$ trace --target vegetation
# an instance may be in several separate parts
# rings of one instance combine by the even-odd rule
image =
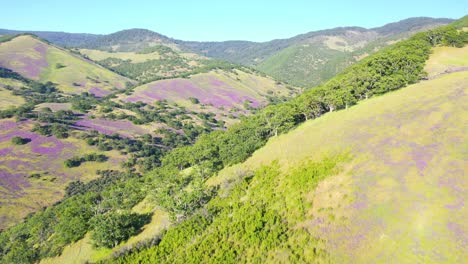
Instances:
[[[91,154],[87,154],[82,157],[73,157],[69,159],[65,160],[64,165],[68,168],[77,167],[81,165],[81,163],[86,162],[92,162],[90,161],[99,162],[103,162],[107,161],[108,157],[102,154],[93,153]]]
[[[67,189],[68,196],[61,202],[31,216],[21,223],[0,233],[0,258],[7,263],[34,262],[60,253],[64,246],[81,238],[88,232],[92,232],[92,237],[96,246],[114,246],[137,232],[144,222],[145,215],[134,216],[128,211],[149,194],[155,203],[167,210],[178,224],[157,241],[156,246],[129,253],[116,261],[152,261],[184,263],[188,261],[203,262],[211,260],[230,263],[248,261],[261,262],[277,260],[283,251],[287,262],[309,262],[321,258],[326,260],[328,254],[320,248],[318,239],[310,237],[305,229],[296,228],[296,224],[303,220],[304,211],[309,202],[303,202],[302,192],[316,188],[318,181],[336,172],[338,163],[346,157],[340,156],[302,166],[278,183],[274,180],[281,175],[276,165],[260,169],[252,179],[248,172],[241,176],[227,196],[216,196],[218,189],[205,187],[206,180],[223,168],[244,161],[256,150],[263,146],[269,138],[287,132],[306,120],[318,117],[327,112],[343,109],[369,97],[386,93],[416,82],[424,76],[423,68],[432,47],[438,45],[449,45],[467,41],[466,34],[451,26],[415,35],[409,40],[401,42],[363,60],[321,86],[307,91],[302,95],[288,102],[270,106],[232,126],[227,130],[201,135],[193,145],[178,147],[163,155],[150,145],[136,141],[121,145],[117,136],[104,136],[91,133],[89,143],[102,142],[116,144],[118,148],[131,148],[138,144],[137,149],[151,163],[150,167],[153,171],[143,176],[130,172],[124,173],[114,181],[97,181],[90,185],[77,183]],[[281,203],[270,204],[273,198]],[[221,245],[214,249],[213,244]]]
[[[344,154],[318,162],[308,162],[293,170],[291,174],[281,177],[278,164],[262,167],[253,174],[243,175],[233,183],[234,187],[228,190],[226,198],[218,197],[207,204],[205,209],[197,213],[166,233],[161,241],[154,247],[143,249],[116,259],[109,260],[109,263],[149,263],[156,261],[163,263],[215,263],[276,262],[280,259],[287,262],[297,262],[308,263],[327,258],[327,252],[320,248],[319,239],[313,237],[308,233],[306,228],[297,228],[298,224],[306,220],[306,212],[312,205],[304,199],[304,194],[313,191],[319,182],[326,177],[338,173],[337,164],[348,158]]]
[[[11,140],[13,144],[18,145],[22,145],[26,144],[31,141],[31,140],[27,138],[23,138],[18,136],[14,136]]]

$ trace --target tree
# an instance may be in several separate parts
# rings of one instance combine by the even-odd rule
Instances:
[[[191,102],[191,103],[195,104],[199,104],[200,103],[199,99],[198,99],[194,97],[189,97],[189,99]]]
[[[23,145],[28,143],[32,140],[28,138],[23,138],[18,136],[14,136],[11,140],[13,144],[18,145]]]
[[[93,228],[91,236],[96,247],[104,247],[111,248],[117,246],[121,242],[138,233],[140,229],[148,220],[148,216],[144,215],[139,215],[134,213],[124,212],[108,212],[92,219],[91,223]]]

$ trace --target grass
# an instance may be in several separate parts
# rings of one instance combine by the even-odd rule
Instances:
[[[81,53],[87,56],[91,59],[95,61],[99,61],[102,60],[109,58],[116,58],[124,60],[131,60],[132,63],[138,63],[143,62],[147,60],[156,60],[161,58],[160,54],[156,52],[152,53],[144,54],[140,54],[133,52],[110,52],[98,50],[84,49],[80,49],[80,53]]]
[[[347,62],[350,58],[349,54],[332,48],[328,48],[320,43],[311,43],[309,44],[296,45],[287,48],[270,57],[263,61],[258,65],[258,69],[272,76],[297,86],[308,87],[313,87],[332,77],[347,66]]]
[[[459,66],[464,66],[468,67],[468,45],[463,48],[447,47],[438,47],[434,49],[434,51],[426,65],[425,69],[428,73],[430,77],[435,76],[444,72],[448,69],[452,67],[453,68]]]
[[[112,90],[125,88],[125,83],[130,80],[102,67],[72,54],[65,50],[45,43],[31,36],[19,36],[7,42],[0,44],[0,59],[2,67],[5,67],[17,72],[29,78],[43,82],[51,81],[58,84],[58,88],[67,93],[80,93],[85,91],[89,91],[98,95],[108,94]]]
[[[11,91],[6,90],[0,87],[0,110],[3,110],[12,107],[21,105],[25,103],[24,99],[22,97],[13,95],[12,96]]]
[[[278,84],[272,79],[241,71],[229,72],[218,70],[192,76],[188,79],[179,78],[175,79],[157,81],[137,87],[132,95],[128,96],[124,96],[119,99],[126,101],[143,101],[149,103],[159,100],[166,99],[187,107],[189,109],[197,110],[200,107],[190,102],[190,97],[198,98],[201,104],[207,105],[211,104],[218,108],[222,106],[228,109],[235,106],[242,109],[244,100],[248,99],[257,105],[266,103],[266,97],[269,92],[278,95],[289,96],[290,92],[284,85]]]
[[[97,177],[96,170],[119,169],[118,165],[125,158],[116,151],[100,152],[94,147],[89,146],[82,140],[71,137],[64,139],[40,136],[31,132],[32,122],[21,122],[17,123],[9,119],[0,120],[0,151],[2,157],[0,161],[0,183],[1,187],[0,199],[1,203],[0,210],[1,219],[0,224],[1,228],[9,226],[23,218],[29,213],[50,205],[62,198],[65,187],[68,183],[75,180],[88,181]],[[69,158],[95,152],[104,154],[110,158],[105,163],[87,162],[76,168],[65,168],[64,161]],[[14,145],[9,139],[15,135],[19,135],[26,138],[32,138],[31,142],[24,145]]]
[[[242,171],[251,171],[277,160],[283,173],[307,160],[320,160],[331,154],[349,151],[353,159],[344,166],[349,166],[348,177],[335,176],[332,181],[324,182],[317,192],[309,194],[313,204],[309,207],[310,221],[304,221],[303,226],[309,229],[310,233],[327,241],[326,247],[335,262],[381,263],[389,261],[401,263],[430,262],[460,263],[468,257],[464,247],[468,225],[465,219],[467,215],[463,203],[468,197],[461,186],[468,186],[467,179],[462,176],[468,174],[466,143],[468,139],[468,127],[466,122],[468,93],[468,71],[445,75],[433,80],[419,83],[381,97],[372,98],[344,111],[335,112],[307,122],[288,134],[274,138],[244,163],[225,169],[217,177],[210,180],[209,184],[220,184],[234,178]],[[343,219],[334,223],[333,219]]]
[[[41,73],[41,81],[51,81],[59,84],[59,88],[65,92],[74,93],[85,91],[90,91],[93,87],[97,87],[102,90],[109,91],[116,89],[121,89],[125,88],[125,82],[129,80],[99,66],[75,56],[55,47],[50,47],[47,53],[47,60],[51,66],[48,67],[47,70]],[[58,69],[54,66],[60,63],[66,66],[66,67]],[[74,83],[80,84],[81,86],[77,88]]]

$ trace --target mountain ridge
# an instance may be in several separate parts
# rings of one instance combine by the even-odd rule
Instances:
[[[455,21],[455,19],[447,18],[417,17],[411,17],[395,22],[388,23],[379,27],[368,28],[357,26],[343,26],[326,29],[315,30],[289,37],[285,38],[273,39],[271,40],[258,42],[246,40],[234,40],[212,41],[195,41],[175,39],[155,31],[143,28],[134,28],[124,29],[107,34],[79,33],[73,33],[61,31],[12,30],[8,29],[0,29],[0,35],[18,34],[25,33],[31,33],[54,43],[67,46],[64,41],[61,41],[59,36],[63,35],[64,36],[80,38],[85,37],[92,41],[102,37],[106,37],[127,32],[145,32],[149,34],[153,34],[166,39],[174,41],[176,43],[182,43],[186,42],[193,43],[254,43],[258,44],[293,39],[317,33],[327,33],[327,31],[342,30],[372,30],[383,31],[389,27],[394,27],[406,22],[410,22],[416,26],[421,26],[420,21],[433,22],[435,21],[443,23],[449,23]],[[81,46],[71,45],[70,47],[87,48]]]

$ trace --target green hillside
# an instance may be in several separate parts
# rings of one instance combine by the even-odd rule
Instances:
[[[196,54],[192,53],[183,52],[179,50],[173,44],[172,47],[165,45],[156,45],[137,52],[112,52],[88,49],[82,49],[78,51],[86,57],[95,61],[101,65],[129,78],[139,81],[141,83],[147,83],[155,80],[187,76],[214,62]]]
[[[41,82],[42,69],[49,66],[37,54],[36,46],[29,50],[28,59],[0,60],[0,77],[11,83],[2,87],[9,96],[20,96],[26,103],[1,110],[0,153],[9,158],[0,160],[1,185],[0,194],[22,196],[33,186],[37,187],[27,201],[11,199],[11,203],[33,201],[59,194],[58,189],[46,188],[56,181],[66,185],[63,198],[58,202],[38,210],[0,232],[0,262],[9,263],[260,263],[395,262],[438,262],[457,263],[466,260],[465,190],[467,125],[465,121],[468,77],[468,63],[465,58],[468,41],[467,21],[466,17],[451,25],[423,32],[364,57],[328,81],[284,102],[295,90],[249,69],[230,64],[183,78],[161,80],[100,97],[87,94],[64,94],[57,85],[29,80],[17,73]],[[345,52],[361,47],[359,38],[349,38],[346,43],[338,36],[324,38],[314,35],[317,42]],[[80,179],[85,168],[95,168],[94,163],[100,163],[99,177],[89,181]],[[234,116],[236,110],[240,121],[226,127],[218,117]],[[395,33],[399,28],[392,25],[374,31]],[[140,59],[119,51],[118,56],[125,60]],[[77,172],[75,179],[66,178],[62,170]],[[126,39],[118,35],[114,39],[120,43]],[[0,215],[5,219],[12,210],[8,210]],[[147,35],[136,32],[135,39]],[[59,70],[72,66],[57,65]]]
[[[21,35],[0,44],[0,66],[14,71],[19,73],[25,77],[41,82],[45,82],[49,81],[58,84],[58,88],[64,92],[77,94],[83,92],[89,92],[99,96],[103,96],[120,89],[124,89],[129,79],[112,72],[102,67],[60,48],[53,46],[30,35]]]
[[[202,209],[180,223],[155,242],[156,246],[136,250],[110,262],[124,263],[192,263],[287,262],[310,263],[332,262],[383,263],[391,259],[397,262],[460,263],[468,256],[464,250],[465,233],[468,227],[463,219],[466,213],[462,202],[468,197],[458,187],[466,185],[466,145],[468,128],[465,123],[468,75],[466,71],[447,73],[431,80],[421,82],[383,96],[366,100],[347,110],[330,113],[305,123],[289,133],[273,138],[243,163],[226,168],[206,182],[207,186],[219,187],[218,194]],[[371,62],[416,44],[423,38],[433,36],[430,32],[377,55],[347,71],[347,77],[364,65],[378,67]],[[216,156],[210,156],[206,151],[193,159],[188,165],[217,160]],[[431,64],[444,64],[437,49]],[[157,188],[155,196],[162,200],[161,188]],[[173,210],[177,219],[184,210]],[[229,158],[220,157],[224,164],[229,164]],[[168,163],[181,164],[179,160],[168,160]],[[324,86],[333,87],[334,79]]]
[[[329,79],[353,63],[384,47],[406,38],[416,33],[450,23],[450,19],[437,19],[420,17],[407,19],[393,23],[388,24],[378,28],[367,29],[359,27],[344,27],[310,32],[286,39],[273,40],[268,42],[257,43],[237,41],[217,42],[184,42],[178,43],[183,47],[208,57],[221,59],[252,66],[279,80],[301,87],[313,87]]]
[[[322,82],[331,78],[351,64],[356,61],[349,52],[345,52],[338,50],[331,49],[319,43],[306,44],[291,46],[277,53],[266,59],[256,67],[261,71],[266,73],[280,80],[299,86],[308,87],[317,85]]]

